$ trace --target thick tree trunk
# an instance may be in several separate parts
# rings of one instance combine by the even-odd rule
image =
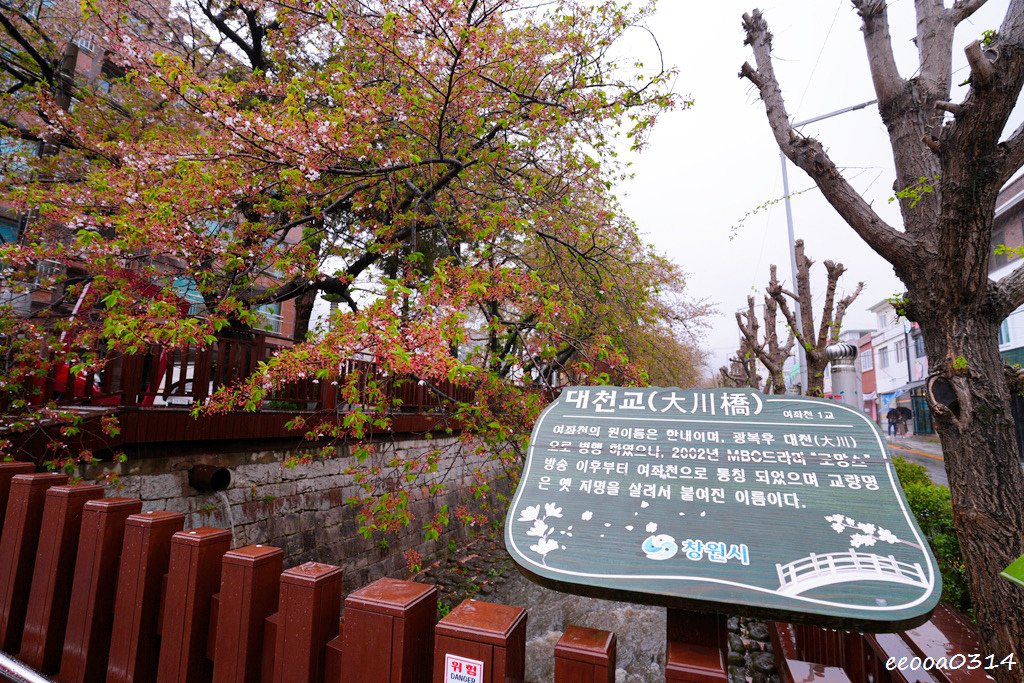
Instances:
[[[304,340],[309,330],[309,326],[315,301],[318,294],[318,290],[312,289],[301,294],[294,299],[295,311],[295,320],[293,332],[293,339],[300,341]]]
[[[951,382],[959,399],[951,410],[932,400],[935,423],[941,440],[952,497],[955,524],[975,606],[981,639],[987,650],[999,659],[1014,651],[1019,659],[1024,653],[1024,613],[1021,588],[999,577],[999,573],[1024,552],[1024,481],[1010,408],[1010,396],[997,343],[998,323],[986,318],[984,314],[959,311],[941,317],[934,306],[924,312],[915,304],[915,314],[922,327],[933,374]],[[1004,668],[991,672],[998,680],[1023,681],[1020,659],[1012,671]],[[924,293],[916,301],[927,300]]]
[[[805,396],[820,397],[824,395],[824,372],[828,362],[827,357],[822,353],[809,352],[806,354],[807,370],[807,386],[804,391]]]

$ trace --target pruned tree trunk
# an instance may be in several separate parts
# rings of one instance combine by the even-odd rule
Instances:
[[[810,396],[823,396],[824,373],[829,361],[825,353],[826,346],[838,342],[846,311],[863,289],[865,282],[859,282],[854,292],[844,297],[836,305],[835,294],[839,279],[846,271],[844,264],[824,261],[827,277],[826,288],[819,325],[815,328],[810,280],[810,269],[814,262],[805,255],[803,240],[797,240],[794,245],[797,267],[795,293],[785,290],[774,276],[774,265],[772,280],[767,290],[769,296],[781,310],[798,343],[804,348],[807,367],[807,385],[804,389],[804,394]],[[799,301],[800,313],[799,322],[788,304],[787,298]]]
[[[740,73],[758,88],[776,142],[785,155],[812,178],[832,206],[861,238],[889,263],[908,288],[908,317],[922,326],[931,372],[929,398],[942,444],[952,496],[955,524],[964,556],[983,645],[997,660],[1016,652],[1018,667],[1000,667],[988,672],[1001,681],[1022,680],[1019,660],[1024,651],[1024,591],[997,575],[1024,552],[1024,478],[1012,425],[1010,397],[997,344],[998,325],[1009,313],[1024,303],[1024,267],[993,283],[988,278],[995,201],[1001,187],[1024,165],[1024,124],[1001,140],[1024,83],[1024,0],[1010,0],[1004,20],[986,47],[975,41],[965,49],[971,73],[969,93],[962,103],[950,103],[952,41],[956,26],[970,16],[986,0],[956,0],[950,8],[942,2],[915,2],[919,62],[912,78],[902,78],[893,55],[885,0],[852,0],[863,21],[863,33],[880,114],[890,137],[903,220],[903,231],[888,225],[846,181],[820,142],[802,135],[791,126],[771,59],[772,35],[758,10],[743,16],[747,44],[753,48],[756,67],[745,63]]]
[[[760,362],[768,373],[763,390],[765,394],[784,394],[786,389],[783,373],[785,361],[790,356],[795,340],[791,329],[784,345],[779,343],[777,324],[778,304],[771,296],[765,296],[763,312],[764,326],[764,335],[762,340],[759,333],[760,327],[755,308],[755,297],[747,296],[747,310],[736,312],[736,320],[741,336],[740,347],[734,362],[742,361],[749,364],[751,369],[746,371],[748,376],[753,375],[753,382],[747,382],[748,387],[760,388],[760,379],[757,375],[755,361]],[[780,286],[777,279],[777,267],[773,263],[770,267],[769,293],[774,287]]]
[[[758,390],[762,390],[761,379],[757,371],[757,363],[755,354],[751,349],[746,337],[741,337],[739,348],[735,356],[730,359],[730,367],[720,367],[719,372],[724,386],[733,387],[748,387]],[[753,297],[748,297],[749,309],[748,320],[752,320],[754,327],[753,335],[756,339],[757,320],[753,315]],[[767,385],[763,390],[768,394],[771,390]],[[737,320],[741,314],[737,313]]]

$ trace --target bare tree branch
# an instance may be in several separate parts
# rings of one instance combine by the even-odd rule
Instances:
[[[1000,186],[1004,185],[1024,164],[1024,123],[1022,123],[1012,134],[1007,140],[1000,144],[1003,153],[1001,162],[999,182]]]
[[[885,0],[853,0],[853,4],[862,18],[864,37],[872,79],[880,107],[885,107],[902,92],[906,82],[900,77],[893,53]]]
[[[975,40],[965,48],[965,52],[971,71],[971,78],[972,88],[985,88],[991,83],[995,74],[995,68],[991,61],[983,54],[981,41]]]
[[[819,141],[798,135],[790,123],[771,59],[771,35],[759,9],[750,14],[745,14],[743,23],[747,33],[747,43],[753,47],[757,69],[745,63],[739,75],[750,80],[758,89],[765,106],[770,126],[781,151],[794,163],[811,176],[829,202],[849,225],[878,253],[892,264],[913,264],[918,259],[917,242],[909,235],[896,230],[883,221],[840,173]]]
[[[976,11],[985,4],[988,0],[957,0],[954,4],[951,10],[952,18],[954,25],[958,24],[970,17]]]
[[[857,284],[854,292],[842,298],[837,305],[835,315],[833,327],[833,333],[831,341],[833,343],[837,342],[842,326],[846,311],[853,302],[861,293],[866,283],[862,281]]]
[[[1018,307],[1024,304],[1024,268],[1018,268],[1003,277],[998,281],[990,283],[987,296],[990,308],[995,312],[993,317],[997,320],[1003,320]]]
[[[839,279],[846,270],[844,264],[826,260],[824,264],[827,274],[827,283],[817,339],[817,346],[822,349],[829,344],[833,339],[835,328],[833,321],[835,291]]]

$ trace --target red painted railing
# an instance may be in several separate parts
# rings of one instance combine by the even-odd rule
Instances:
[[[67,365],[58,365],[34,387],[30,401],[35,404],[142,407],[185,406],[204,401],[220,388],[237,384],[252,375],[260,364],[293,345],[291,340],[262,332],[239,332],[221,337],[209,346],[166,349],[154,346],[146,352],[131,355],[109,354],[101,370],[70,373]],[[410,377],[395,377],[384,374],[373,361],[346,358],[329,379],[321,381],[309,378],[287,383],[272,392],[263,407],[304,411],[335,410],[346,405],[338,388],[353,380],[361,397],[366,397],[371,384],[387,398],[398,400],[398,412],[431,412],[439,410],[446,401],[472,401],[472,391],[447,381],[429,385]]]
[[[104,497],[100,485],[68,484],[65,475],[35,472],[27,463],[0,463],[0,590],[0,650],[62,683],[210,683],[338,683],[342,680],[423,683],[447,681],[450,667],[459,666],[460,680],[523,681],[527,614],[521,608],[467,600],[437,623],[437,587],[385,578],[342,598],[342,570],[336,566],[311,562],[284,570],[282,550],[257,544],[230,550],[231,533],[212,527],[184,530],[183,514],[159,511],[140,513],[141,500]],[[774,623],[772,637],[777,667],[782,681],[909,683],[949,683],[987,680],[984,672],[954,665],[913,671],[885,665],[889,657],[902,662],[981,652],[966,623],[941,606],[929,623],[902,633],[872,635]],[[669,609],[666,631],[666,681],[728,681],[724,617]],[[554,650],[556,683],[609,683],[615,679],[616,636],[608,632],[569,625]],[[468,668],[484,664],[479,680]],[[10,665],[0,657],[0,673]]]

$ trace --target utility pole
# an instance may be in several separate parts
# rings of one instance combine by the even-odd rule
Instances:
[[[796,295],[797,269],[795,246],[794,225],[790,197],[786,156],[780,152],[785,208],[786,212],[793,290]],[[861,109],[877,102],[878,101],[875,99],[804,120],[793,124],[794,130],[806,125],[842,114]],[[806,350],[798,343],[798,359],[801,375],[801,394],[806,393],[808,381],[806,357]],[[795,315],[798,325],[802,323],[801,307],[798,295],[794,302]]]

